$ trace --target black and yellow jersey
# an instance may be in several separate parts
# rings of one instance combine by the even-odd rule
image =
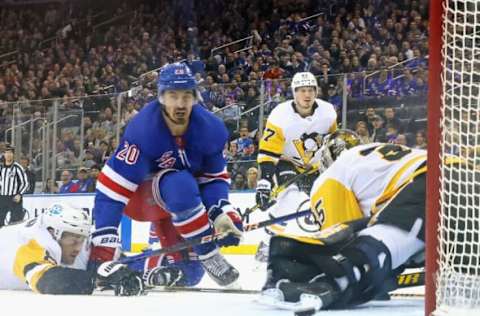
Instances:
[[[46,228],[42,227],[37,219],[35,219],[15,225],[0,228],[0,289],[32,289],[34,292],[56,294],[70,294],[71,289],[65,288],[71,283],[73,279],[85,279],[87,275],[86,271],[89,250],[86,245],[79,255],[72,266],[68,266],[61,264],[62,252],[61,247]],[[75,292],[75,294],[83,294],[82,290]],[[84,282],[82,286],[89,286]],[[62,282],[66,285],[62,286]]]
[[[285,158],[293,160],[299,164],[305,165],[309,163],[316,151],[320,148],[323,135],[335,131],[337,127],[336,121],[337,115],[333,105],[317,98],[314,105],[314,111],[312,115],[307,117],[303,117],[299,115],[292,100],[281,103],[274,108],[268,118],[262,138],[259,145],[259,154],[257,158],[258,163],[267,162],[272,162],[276,164],[281,156]]]
[[[414,176],[426,172],[427,151],[423,150],[410,148],[395,144],[373,143],[358,146],[343,152],[333,164],[323,173],[318,177],[313,186],[310,195],[311,208],[318,214],[322,224],[322,230],[335,224],[373,215],[381,209],[384,204],[389,202]]]

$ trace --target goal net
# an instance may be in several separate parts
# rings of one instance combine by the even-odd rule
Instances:
[[[427,270],[426,315],[480,315],[480,154],[480,1],[456,0],[431,1],[430,5],[429,104],[428,112],[429,152],[427,198]],[[457,157],[456,161],[451,159],[452,155]]]

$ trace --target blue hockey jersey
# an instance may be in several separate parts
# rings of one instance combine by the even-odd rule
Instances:
[[[227,173],[223,150],[228,138],[228,133],[223,122],[207,110],[199,105],[194,105],[191,113],[189,125],[185,134],[180,137],[172,136],[165,122],[159,102],[155,100],[147,104],[129,123],[116,151],[109,159],[99,175],[97,182],[94,212],[97,229],[105,227],[118,227],[120,222],[123,210],[132,195],[143,181],[163,169],[189,170],[196,178],[199,185],[202,201],[207,210],[221,199],[228,199],[229,178]]]

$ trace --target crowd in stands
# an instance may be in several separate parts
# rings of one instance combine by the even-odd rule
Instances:
[[[136,1],[107,1],[90,6],[68,1],[53,5],[39,5],[35,8],[16,6],[0,8],[0,56],[0,80],[0,139],[4,139],[12,121],[11,116],[15,108],[27,119],[49,116],[55,99],[59,98],[59,109],[65,113],[83,111],[83,139],[78,126],[60,128],[56,145],[58,178],[46,180],[44,192],[91,192],[96,174],[116,147],[116,135],[141,108],[144,104],[156,97],[155,84],[156,72],[148,72],[168,62],[184,60],[197,76],[204,106],[223,117],[231,133],[231,139],[225,151],[232,180],[232,189],[255,189],[257,143],[260,136],[258,106],[264,101],[265,116],[279,103],[292,98],[289,80],[297,71],[310,71],[318,77],[319,97],[334,104],[341,115],[344,90],[348,97],[348,127],[354,129],[365,142],[381,141],[425,147],[425,96],[427,84],[428,0],[361,0],[318,0],[192,1]],[[33,168],[40,169],[35,159],[41,150],[40,129],[35,129],[38,141],[32,143],[31,157]],[[117,113],[118,93],[130,90],[122,99],[122,111]],[[247,40],[219,49],[214,48],[248,36]]]

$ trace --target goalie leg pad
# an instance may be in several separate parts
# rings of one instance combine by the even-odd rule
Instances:
[[[286,237],[280,236],[275,236],[271,238],[269,250],[269,255],[267,269],[269,273],[264,288],[274,287],[278,280],[287,279],[293,282],[307,282],[322,272],[321,267],[318,265],[328,259],[336,253],[329,247],[311,244]]]
[[[389,251],[383,243],[369,236],[360,236],[346,246],[338,253],[330,256],[326,255],[310,254],[309,257],[313,261],[317,268],[317,274],[324,274],[325,278],[321,278],[321,282],[326,282],[333,286],[337,286],[342,295],[335,296],[335,301],[327,308],[342,308],[363,303],[370,300],[381,291],[383,283],[391,274],[391,256]],[[318,282],[316,279],[310,282]]]
[[[269,258],[269,277],[266,286],[278,285],[278,281],[285,278],[299,284],[294,284],[296,291],[290,299],[300,298],[301,293],[313,294],[316,290],[321,289],[328,285],[332,292],[323,308],[341,308],[362,303],[372,299],[376,295],[382,292],[382,286],[386,279],[392,276],[391,261],[391,254],[387,247],[380,241],[370,236],[359,236],[339,250],[333,254],[323,250],[328,247],[309,244],[283,237],[272,237]],[[300,264],[304,266],[310,275],[323,275],[307,282],[299,278],[294,281],[292,272],[289,276],[285,271],[295,270],[288,265]]]
[[[267,269],[267,280],[263,288],[264,289],[275,287],[278,281],[286,279],[295,282],[307,282],[311,279],[318,274],[318,268],[314,265],[301,263],[291,259],[278,257],[273,260],[268,264]]]
[[[383,284],[392,275],[392,269],[391,256],[390,252],[383,242],[369,236],[360,236],[342,250],[342,254],[348,261],[354,271],[355,277],[352,284],[352,279],[348,277],[349,281],[346,292],[351,292],[348,300],[342,299],[342,302],[339,302],[338,307],[357,305],[373,299],[377,294],[382,294]]]

